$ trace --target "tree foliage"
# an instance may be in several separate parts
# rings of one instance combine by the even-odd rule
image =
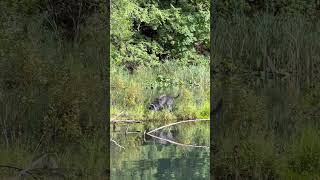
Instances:
[[[185,1],[165,1],[123,0],[119,1],[113,1],[111,5],[111,56],[114,64],[123,65],[131,72],[141,66],[148,66],[156,65],[167,60],[172,61],[179,61],[187,63],[199,63],[208,57],[209,47],[209,22],[210,18],[209,13],[209,1],[190,1],[190,4]]]

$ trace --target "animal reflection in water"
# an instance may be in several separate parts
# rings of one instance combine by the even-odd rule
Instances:
[[[143,141],[148,141],[153,140],[158,143],[163,144],[163,145],[170,144],[168,141],[165,140],[175,141],[175,138],[177,134],[178,133],[174,130],[162,130],[156,133],[154,133],[154,135],[160,138],[161,138],[161,139],[150,137],[152,136],[145,136],[145,140]]]
[[[163,140],[162,139],[165,139],[169,140],[174,141],[173,132],[171,131],[161,131],[159,135],[160,138],[163,138],[161,139],[160,140],[159,138],[159,143],[162,144],[167,144],[170,142]]]
[[[171,111],[172,111],[172,106],[175,98],[179,97],[179,95],[175,97],[171,96],[163,95],[161,96],[151,103],[148,109],[151,110],[157,111],[167,108]],[[155,140],[161,144],[167,144],[169,143],[168,140],[173,141],[175,141],[174,137],[175,137],[176,132],[171,130],[170,131],[166,131],[162,130],[161,132],[154,136],[160,137]],[[211,109],[210,114],[210,116],[217,116],[217,119],[219,119],[219,115],[223,105],[223,100],[221,97],[220,99],[215,107],[216,108]],[[151,137],[147,136],[144,137],[144,143],[147,140],[151,139]],[[149,130],[148,128],[146,132],[150,131]]]

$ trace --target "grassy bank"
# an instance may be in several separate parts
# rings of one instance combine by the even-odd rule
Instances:
[[[159,120],[163,121],[168,120],[182,119],[203,118],[209,118],[210,106],[210,83],[209,66],[208,61],[202,65],[195,66],[191,65],[189,66],[180,65],[174,62],[169,62],[152,67],[142,67],[133,74],[126,72],[122,67],[114,66],[111,69],[111,117],[114,117],[123,112],[125,113],[117,119],[126,119],[155,120]],[[148,109],[149,104],[156,98],[163,94],[166,94],[175,96],[179,94],[181,95],[175,101],[173,112],[166,111],[162,112],[153,112]]]

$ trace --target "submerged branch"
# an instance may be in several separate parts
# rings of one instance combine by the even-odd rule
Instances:
[[[170,143],[182,146],[189,147],[204,148],[209,148],[211,147],[205,146],[196,145],[184,144],[180,143],[167,139],[156,136],[148,133],[145,133],[152,137],[162,140],[166,141]]]
[[[197,119],[193,120],[186,120],[173,123],[168,124],[155,129],[146,133],[144,133],[152,137],[162,140],[169,142],[173,144],[180,145],[180,146],[193,147],[205,148],[209,148],[208,146],[192,145],[179,143],[171,140],[159,137],[151,134],[152,133],[159,130],[164,128],[167,127],[182,123],[195,122],[205,121],[209,121],[211,119]]]
[[[211,119],[196,119],[192,120],[186,120],[173,123],[168,124],[164,126],[162,126],[151,131],[147,132],[147,134],[152,133],[159,130],[164,128],[167,127],[182,123],[195,122],[205,121],[209,121]]]

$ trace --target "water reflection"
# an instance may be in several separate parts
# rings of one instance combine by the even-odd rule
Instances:
[[[112,133],[112,137],[118,141],[118,143],[126,148],[122,150],[118,147],[112,144],[111,151],[111,179],[128,180],[132,179],[137,180],[141,180],[174,179],[178,180],[193,179],[209,179],[209,170],[210,154],[209,149],[185,147],[172,144],[165,140],[152,138],[148,136],[143,137],[143,133],[128,133],[126,136],[120,131],[127,128],[120,129],[120,130]],[[209,145],[209,121],[173,126],[175,127],[165,128],[153,134],[162,138],[186,144]],[[159,123],[154,123],[150,126],[150,122],[148,125],[131,125],[129,132],[146,129],[146,126],[160,127]]]

